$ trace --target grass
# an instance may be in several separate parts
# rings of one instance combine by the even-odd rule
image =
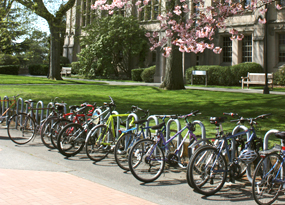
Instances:
[[[209,117],[214,116],[221,117],[223,112],[233,112],[245,117],[255,117],[261,114],[273,113],[268,119],[258,120],[258,133],[262,138],[268,130],[273,129],[283,130],[285,126],[284,117],[285,112],[283,108],[285,104],[285,96],[281,95],[274,95],[252,94],[195,90],[188,89],[172,91],[160,89],[156,87],[140,86],[119,86],[76,83],[78,84],[66,84],[44,83],[48,79],[42,78],[35,78],[20,76],[13,76],[20,85],[1,85],[1,93],[0,97],[11,96],[19,94],[22,99],[32,99],[37,101],[42,100],[46,106],[53,98],[58,97],[69,105],[78,104],[85,102],[93,103],[97,101],[97,105],[101,105],[105,102],[109,102],[109,95],[113,98],[117,106],[116,110],[120,113],[124,113],[130,111],[132,105],[136,105],[144,109],[149,109],[151,114],[185,114],[189,113],[193,110],[199,110],[202,114],[192,119],[202,121],[206,128],[207,137],[213,137],[216,131],[215,126],[209,123]],[[228,117],[229,120],[223,124],[224,130],[228,132],[235,127],[234,123],[228,122],[233,118]],[[0,82],[5,81],[6,76],[0,74]],[[34,79],[37,85],[30,83]],[[14,78],[9,76],[8,82]]]
[[[68,79],[60,81],[52,80],[49,79],[44,76],[42,77],[23,76],[9,75],[0,74],[0,84],[104,84],[103,82],[91,81],[78,80]]]

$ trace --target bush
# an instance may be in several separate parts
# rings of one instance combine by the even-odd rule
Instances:
[[[38,64],[36,65],[29,65],[28,70],[29,68],[29,73],[32,75],[42,75],[47,76],[49,69],[49,65],[43,64]]]
[[[131,77],[133,81],[142,81],[141,75],[144,70],[144,68],[139,68],[137,69],[132,69],[131,72]]]
[[[278,71],[274,73],[274,84],[281,85],[285,85],[285,66],[283,66],[279,69],[278,70]]]
[[[63,56],[60,56],[60,65],[64,67],[69,67],[68,64],[69,66],[70,62],[68,58]]]
[[[4,66],[0,66],[0,74],[7,74],[14,75],[18,75],[18,73],[20,66],[18,65],[2,65]]]
[[[207,84],[210,85],[222,85],[227,86],[240,85],[239,81],[240,81],[242,76],[247,76],[247,72],[256,73],[258,73],[263,72],[263,68],[259,64],[255,63],[241,63],[241,64],[230,66],[209,65],[197,66],[192,67],[186,70],[186,79],[187,83],[191,83],[191,78],[193,69],[194,70],[203,70],[207,71]],[[204,84],[205,82],[204,76],[193,76],[193,82],[196,84]]]
[[[7,54],[0,54],[0,65],[18,65],[20,64],[19,59],[15,56],[14,56]]]
[[[72,62],[71,65],[72,68],[71,73],[75,75],[78,74],[79,74],[80,68],[80,63],[78,62]]]
[[[144,82],[153,82],[154,80],[154,76],[156,68],[156,66],[152,66],[148,68],[145,68],[141,74],[141,77]]]

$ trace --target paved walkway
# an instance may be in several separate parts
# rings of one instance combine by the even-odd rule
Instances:
[[[34,171],[24,170],[0,169],[0,204],[3,205],[58,205],[76,205],[95,204],[114,205],[112,204],[121,205],[125,205],[129,204],[132,205],[137,204],[135,205],[155,204],[142,199],[107,187],[67,173],[61,172]]]

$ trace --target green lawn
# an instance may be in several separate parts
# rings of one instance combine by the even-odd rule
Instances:
[[[247,94],[241,93],[219,92],[196,90],[192,90],[188,89],[184,90],[171,91],[160,89],[155,87],[141,86],[116,86],[92,84],[86,84],[82,83],[74,84],[68,80],[69,84],[56,84],[58,81],[53,81],[47,85],[46,81],[50,81],[45,78],[36,78],[20,76],[13,76],[16,81],[22,85],[1,85],[1,99],[5,96],[12,96],[18,94],[24,99],[42,100],[45,105],[57,96],[69,105],[78,104],[85,102],[93,103],[97,101],[97,105],[101,105],[105,102],[109,102],[109,95],[113,98],[117,106],[117,112],[122,113],[130,111],[131,105],[136,105],[145,109],[149,109],[151,114],[186,114],[194,110],[200,110],[202,114],[192,119],[195,120],[201,120],[204,124],[206,128],[207,137],[212,137],[215,132],[215,126],[209,123],[210,116],[222,116],[222,112],[235,112],[244,117],[254,117],[261,114],[268,113],[272,113],[272,116],[267,119],[258,121],[258,132],[259,136],[263,136],[268,130],[272,129],[285,130],[285,111],[283,108],[285,104],[285,96],[280,95]],[[235,124],[228,121],[233,118],[228,117],[229,120],[223,124],[225,131],[231,131]],[[5,75],[0,75],[0,82],[6,82]],[[8,82],[14,79],[9,76]],[[35,81],[38,85],[31,85]],[[64,79],[61,83],[66,82]]]

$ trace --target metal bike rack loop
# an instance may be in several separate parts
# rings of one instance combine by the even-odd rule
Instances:
[[[156,125],[160,124],[159,123],[159,122],[158,118],[154,115],[151,115],[147,118],[146,127],[149,127],[149,122],[152,120],[154,120]],[[145,135],[146,137],[149,131],[149,129],[146,129],[145,131]],[[156,136],[158,134],[158,130],[156,130]]]
[[[243,131],[248,131],[248,128],[246,126],[242,125],[238,125],[233,129],[232,134],[232,135],[237,134],[241,128]],[[235,141],[236,140],[232,139],[232,143],[231,150],[232,148],[231,160],[234,160],[235,156],[234,154],[235,152]],[[248,133],[250,132],[246,133],[247,138],[247,142],[248,141],[250,137],[250,133]]]
[[[170,119],[167,121],[166,128],[166,137],[165,135],[166,141],[170,139],[171,135],[170,137],[170,127],[172,122],[175,122],[177,126],[177,129],[175,134],[179,131],[181,130],[181,125],[178,119]],[[182,138],[181,133],[178,135],[177,142],[177,148],[178,148],[181,142]],[[180,152],[179,155],[177,156],[180,156]]]
[[[40,109],[39,106],[41,106],[41,108],[44,108],[44,103],[42,101],[38,101],[36,105],[36,117],[35,118],[39,125],[40,123],[44,118],[44,110],[42,109],[40,110],[41,112],[40,119],[38,122],[38,118],[39,114],[38,116],[39,112],[39,109]]]
[[[117,134],[119,134],[120,124],[120,118],[121,117],[117,116],[117,123],[116,136],[120,136]],[[112,111],[112,115],[118,115],[120,114],[116,111]]]
[[[7,100],[6,104],[7,108],[5,108],[5,102],[3,102],[2,107],[2,111],[5,111],[9,106],[9,100],[8,96],[4,96],[3,100]],[[6,126],[8,124],[9,116],[9,112],[7,112],[6,115],[7,116],[6,119]]]
[[[53,102],[49,102],[47,106],[48,109],[46,111],[46,119],[48,117],[50,113],[49,114],[49,109],[53,107],[54,103]],[[65,111],[64,110],[64,112],[65,112]]]
[[[270,130],[265,134],[263,144],[263,149],[264,151],[268,149],[268,143],[270,135],[280,132],[278,131],[280,130],[272,129]],[[282,139],[281,141],[281,146],[284,146],[283,142],[282,144]]]
[[[21,107],[20,112],[23,113],[24,109],[24,100],[22,98],[18,98],[16,106],[16,114],[20,113],[19,112],[19,106],[20,108],[19,104],[21,103]]]
[[[129,128],[129,120],[133,118],[136,120],[134,121],[138,121],[138,117],[137,114],[133,113],[130,113],[127,118],[126,123],[126,130],[130,129]],[[139,129],[139,125],[137,123],[136,125],[136,134],[137,134]]]

